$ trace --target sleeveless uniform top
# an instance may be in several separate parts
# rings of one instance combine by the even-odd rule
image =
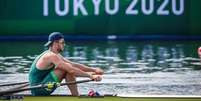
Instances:
[[[38,56],[36,58],[33,62],[30,69],[29,74],[29,80],[30,86],[34,86],[35,85],[48,83],[55,82],[61,82],[57,76],[54,72],[54,68],[56,67],[49,68],[51,69],[43,70],[39,70],[36,66],[37,61],[46,53],[49,51],[46,51],[44,52]],[[43,88],[44,89],[32,89],[31,91],[32,95],[38,96],[43,95],[50,95],[56,88],[51,89],[51,90]]]

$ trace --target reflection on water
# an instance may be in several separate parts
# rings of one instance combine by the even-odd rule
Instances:
[[[31,64],[33,60],[36,56],[25,56],[27,57],[19,56],[11,56],[7,57],[0,57],[0,67],[1,67],[0,69],[1,73],[5,74],[14,73],[24,73],[28,72]]]
[[[85,64],[94,67],[101,67],[105,72],[104,78],[102,82],[98,83],[88,83],[80,85],[80,89],[83,93],[87,93],[87,92],[91,86],[94,89],[98,90],[105,94],[123,93],[142,94],[160,94],[195,95],[201,95],[200,86],[201,76],[200,71],[201,67],[200,60],[196,55],[196,49],[198,46],[198,44],[193,47],[192,42],[180,43],[179,42],[170,44],[171,43],[162,43],[158,42],[146,43],[122,42],[100,42],[95,43],[87,42],[83,43],[77,42],[71,42],[66,48],[63,54],[69,60]],[[37,55],[32,53],[34,52],[39,54],[41,51],[30,50],[30,55],[18,55],[18,53],[13,56],[6,56],[3,54],[0,58],[0,82],[17,82],[11,79],[17,77],[16,73],[17,74],[25,75],[22,81],[27,79],[27,74],[29,70],[31,64],[34,59]],[[65,90],[63,88],[59,88],[55,93],[64,94]],[[23,53],[23,49],[22,51],[17,51]],[[32,44],[31,42],[26,44]]]

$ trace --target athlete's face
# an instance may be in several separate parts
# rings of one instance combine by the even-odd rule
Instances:
[[[56,40],[57,46],[57,51],[60,52],[64,51],[65,44],[65,40],[63,38],[61,39],[57,41]]]

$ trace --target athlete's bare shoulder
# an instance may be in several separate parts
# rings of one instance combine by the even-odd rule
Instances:
[[[60,58],[61,60],[60,54],[57,54],[51,51],[50,51],[46,52],[46,54],[44,55],[44,59],[45,59],[49,61],[54,60]]]
[[[37,62],[36,66],[40,69],[42,70],[43,69],[47,69],[53,66],[52,65],[54,59],[56,55],[56,54],[50,51],[48,51],[44,53],[44,56],[43,54]]]
[[[57,56],[57,54],[56,54],[51,51],[47,51],[44,56],[44,58],[53,58]]]

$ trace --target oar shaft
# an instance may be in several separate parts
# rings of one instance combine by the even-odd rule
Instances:
[[[12,90],[19,89],[29,86],[29,84],[27,83],[25,84],[24,84],[14,87],[10,89],[7,90]]]
[[[34,89],[48,88],[49,86],[46,84],[41,84],[39,85],[38,85],[31,87],[19,89],[15,89],[6,91],[2,91],[0,92],[0,96],[6,95],[14,93],[16,93],[29,90]],[[70,82],[62,83],[58,85],[55,86],[58,86],[70,85],[74,84],[83,83],[87,82],[94,81],[94,80],[89,79],[87,80],[74,81]]]
[[[20,92],[29,90],[33,89],[37,89],[44,88],[44,85],[37,85],[37,86],[25,88],[18,89],[14,89],[5,91],[1,91],[0,94],[0,96],[11,94]]]
[[[17,83],[13,83],[5,84],[1,84],[0,87],[7,86],[11,86],[24,84],[29,83],[27,82],[21,82]]]
[[[85,80],[75,81],[63,83],[60,84],[60,86],[69,85],[77,84],[82,83],[93,81],[95,80],[92,79],[87,79],[89,80]]]

